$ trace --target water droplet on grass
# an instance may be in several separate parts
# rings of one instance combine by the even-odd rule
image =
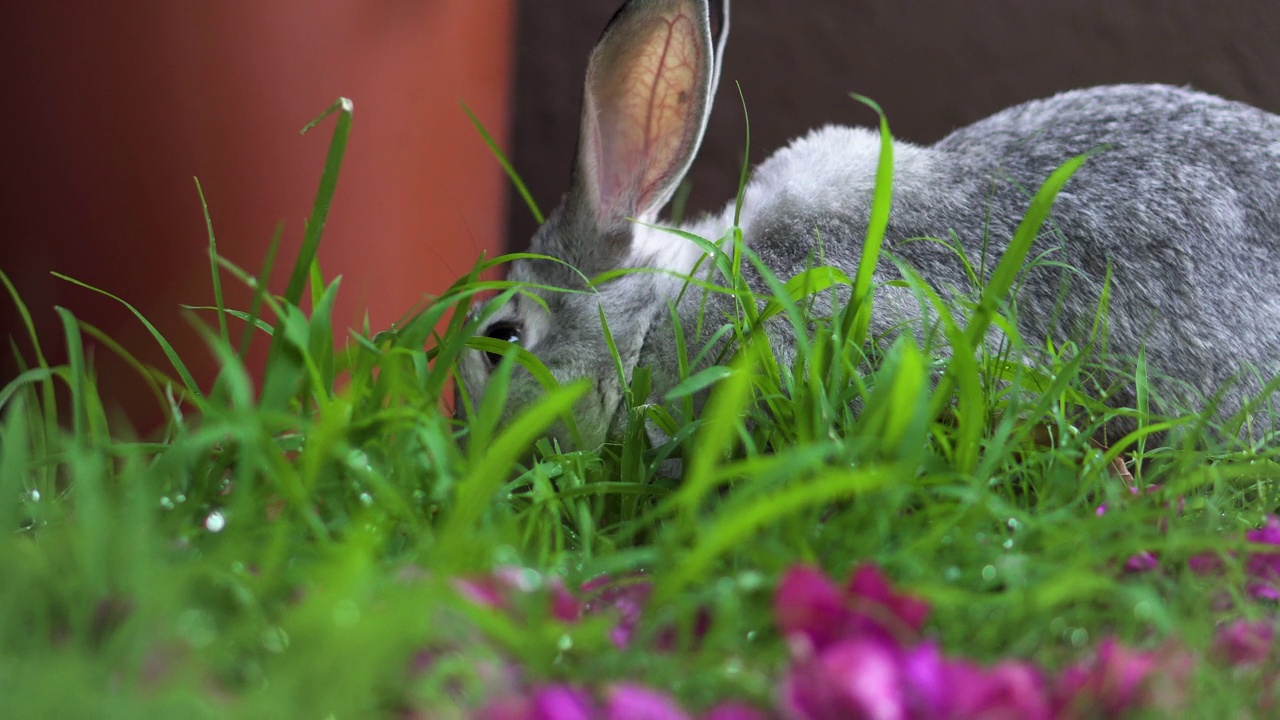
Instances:
[[[226,519],[221,511],[214,511],[207,516],[204,523],[207,530],[214,533],[219,533],[226,527]]]
[[[981,574],[983,580],[990,582],[995,580],[997,575],[997,568],[993,565],[987,565],[982,569]]]
[[[41,499],[41,492],[37,489],[30,490],[28,495],[31,502],[35,503],[39,503]]]
[[[1136,604],[1134,608],[1134,615],[1137,620],[1142,621],[1150,620],[1154,614],[1154,609],[1149,601],[1141,601]]]
[[[367,507],[373,505],[373,498],[370,494],[366,492],[359,495],[360,502]]]
[[[1073,646],[1078,648],[1087,645],[1089,641],[1089,635],[1088,631],[1082,628],[1077,628],[1071,632],[1070,641]]]
[[[270,627],[263,632],[262,641],[262,647],[269,652],[277,654],[282,653],[289,647],[289,638],[286,632],[280,627]]]
[[[173,510],[175,507],[174,501],[167,496],[165,496],[160,499],[159,503],[162,508],[166,510]]]

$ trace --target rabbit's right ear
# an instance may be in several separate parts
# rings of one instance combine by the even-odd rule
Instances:
[[[703,137],[719,75],[719,66],[728,29],[728,0],[630,0],[616,13],[590,57],[585,86],[581,131],[575,177],[570,196],[576,211],[593,213],[598,241],[615,243],[630,237],[629,218],[651,223],[671,197],[692,162]]]

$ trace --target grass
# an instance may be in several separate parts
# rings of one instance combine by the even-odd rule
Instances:
[[[1011,297],[1031,242],[1074,164],[1047,179],[1006,255],[971,296],[945,301],[908,270],[905,281],[936,314],[950,354],[905,338],[880,347],[865,335],[876,292],[866,272],[853,279],[819,266],[797,278],[773,278],[773,297],[744,299],[725,331],[736,350],[675,388],[664,405],[649,405],[645,372],[631,377],[630,426],[617,443],[565,453],[539,439],[585,389],[579,384],[557,387],[507,427],[498,425],[505,375],[540,366],[529,353],[511,352],[463,425],[444,411],[453,360],[467,346],[499,352],[459,310],[484,293],[520,291],[480,275],[509,257],[485,262],[390,331],[335,329],[330,312],[340,284],[323,279],[314,260],[349,129],[350,104],[339,102],[333,141],[304,245],[283,296],[264,290],[270,264],[256,277],[217,257],[212,221],[208,235],[218,304],[200,327],[223,370],[212,387],[198,387],[175,349],[148,324],[172,366],[134,366],[150,380],[170,419],[160,441],[142,442],[108,421],[84,337],[131,359],[131,355],[60,307],[69,362],[50,366],[33,331],[21,356],[31,365],[0,389],[0,696],[10,717],[366,717],[429,709],[453,717],[512,687],[512,667],[532,682],[571,681],[591,688],[626,679],[662,688],[696,711],[728,697],[770,708],[789,654],[771,616],[772,590],[781,572],[799,563],[817,564],[838,577],[867,560],[934,608],[926,631],[949,653],[987,662],[1013,657],[1062,668],[1111,634],[1142,648],[1172,638],[1204,654],[1220,621],[1241,617],[1272,620],[1274,608],[1249,597],[1242,537],[1276,507],[1280,467],[1266,442],[1216,441],[1198,418],[1149,417],[1144,363],[1135,363],[1140,408],[1110,409],[1094,400],[1101,362],[1093,347],[1017,337]],[[627,648],[611,643],[612,614],[558,621],[544,584],[637,574],[652,583],[652,596]],[[1207,662],[1197,665],[1187,716],[1226,717],[1260,691],[1263,676]],[[536,588],[490,608],[458,592],[458,578],[485,578],[498,567],[523,567],[522,583]],[[779,366],[759,328],[777,315],[801,329],[795,365]],[[745,293],[737,269],[758,261],[732,232],[714,258],[728,292]],[[245,368],[246,345],[228,319],[272,344],[260,387]],[[1116,412],[1136,416],[1139,431],[1104,448],[1091,438]],[[221,282],[244,282],[259,292],[249,310],[221,307]],[[808,303],[816,293],[855,298],[832,317],[813,317]],[[1187,557],[1219,553],[1226,569],[1212,578],[1189,572]],[[1145,550],[1159,555],[1157,571],[1124,572],[1127,558]],[[988,325],[1008,331],[1009,344],[996,352],[983,347]],[[643,423],[659,423],[673,439],[649,448]],[[1130,494],[1115,468],[1124,462],[1147,493]],[[693,418],[689,397],[711,387],[705,413]],[[886,218],[891,182],[880,182],[875,216]],[[876,263],[884,223],[867,238],[867,262]],[[1147,436],[1171,427],[1172,448],[1157,448]],[[683,459],[684,480],[669,476],[670,458]],[[1029,345],[1043,364],[1019,363]]]

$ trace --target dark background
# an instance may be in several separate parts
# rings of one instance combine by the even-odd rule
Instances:
[[[719,95],[700,157],[692,171],[691,211],[718,209],[735,191],[744,141],[743,116],[735,82],[741,84],[751,122],[752,162],[757,164],[789,139],[823,123],[872,124],[874,114],[848,97],[850,91],[871,97],[884,108],[896,137],[925,144],[1009,105],[1076,87],[1119,82],[1158,82],[1185,84],[1280,113],[1280,2],[1269,0],[988,0],[977,2],[904,0],[740,0],[732,5],[730,34]],[[545,212],[555,205],[567,186],[577,132],[582,77],[589,51],[619,3],[614,0],[559,0],[520,3],[512,160]],[[513,197],[508,205],[509,248],[523,249],[535,226],[522,201]]]

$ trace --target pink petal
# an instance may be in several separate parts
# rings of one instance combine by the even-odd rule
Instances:
[[[1097,668],[1099,684],[1099,691],[1105,706],[1121,711],[1134,706],[1139,698],[1139,689],[1156,665],[1156,659],[1152,654],[1130,649],[1109,636],[1100,643],[1097,654],[1098,664]]]
[[[665,694],[634,684],[622,683],[610,687],[607,693],[604,717],[608,720],[689,720],[689,716],[675,701]]]
[[[532,702],[534,713],[530,719],[543,720],[591,720],[594,714],[593,704],[590,697],[585,692],[568,686],[558,685],[542,688],[534,693]]]
[[[855,570],[847,586],[848,593],[855,598],[866,599],[882,606],[912,631],[919,632],[928,616],[930,609],[926,602],[908,595],[896,593],[877,566],[870,564],[863,564]]]
[[[957,720],[1047,720],[1053,716],[1050,702],[1043,677],[1037,669],[1027,664],[1015,662],[1004,662],[986,670],[959,661],[948,667],[954,697],[951,716]]]
[[[953,701],[953,688],[949,681],[947,664],[934,642],[924,642],[904,654],[901,660],[901,665],[909,714],[912,718],[931,718],[941,716],[946,708],[950,707]]]
[[[1066,669],[1060,677],[1055,694],[1055,712],[1068,717],[1123,716],[1138,710],[1158,708],[1175,709],[1185,700],[1187,681],[1194,661],[1190,654],[1171,646],[1152,651],[1140,651],[1125,646],[1110,637],[1101,641],[1092,660]]]
[[[1187,561],[1189,569],[1194,573],[1201,576],[1216,575],[1220,574],[1223,569],[1223,562],[1221,558],[1217,553],[1208,552],[1191,556]]]
[[[850,611],[846,608],[845,599],[839,589],[818,569],[806,566],[796,566],[787,571],[781,579],[775,592],[774,607],[777,624],[784,635],[800,634],[807,637],[815,650],[821,650],[837,640],[844,634],[849,621]]]
[[[498,581],[491,577],[480,577],[476,578],[456,578],[452,580],[453,587],[462,595],[478,605],[491,608],[501,608],[505,605],[504,589]]]
[[[873,639],[858,639],[835,644],[811,660],[795,665],[784,679],[781,691],[781,704],[787,716],[807,720],[837,720],[854,719],[877,720],[904,720],[908,717],[903,688],[903,677],[893,649]]]
[[[1245,568],[1247,574],[1254,580],[1261,581],[1260,585],[1250,589],[1250,594],[1256,598],[1270,600],[1280,599],[1280,593],[1275,586],[1280,583],[1280,553],[1268,552],[1253,552],[1247,558]],[[1280,517],[1268,514],[1263,528],[1247,532],[1246,537],[1249,542],[1268,545],[1280,545]]]
[[[1149,551],[1142,551],[1129,557],[1124,567],[1125,571],[1133,574],[1148,572],[1158,569],[1159,565],[1158,556]]]
[[[590,595],[583,605],[582,613],[587,614],[598,614],[602,612],[617,612],[619,619],[617,624],[610,632],[610,637],[616,647],[623,648],[628,646],[635,628],[639,621],[652,590],[652,584],[648,582],[615,581],[611,578],[605,577],[592,580],[582,586],[583,591]]]
[[[1280,517],[1273,515],[1268,515],[1262,528],[1250,531],[1245,534],[1248,541],[1261,544],[1280,545]]]
[[[1217,628],[1213,645],[1213,653],[1229,664],[1235,666],[1249,666],[1263,664],[1270,656],[1274,640],[1275,630],[1273,623],[1262,621],[1237,620]]]

